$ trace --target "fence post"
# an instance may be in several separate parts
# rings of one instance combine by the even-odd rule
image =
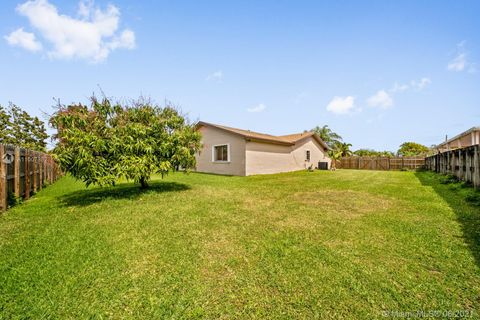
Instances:
[[[47,159],[45,155],[43,157],[43,162],[44,174],[43,181],[44,179],[44,184],[47,184],[48,181],[47,180],[48,171],[47,168],[47,162],[46,164]]]
[[[476,188],[480,188],[480,145],[476,145],[474,148],[474,152],[473,165],[474,169],[473,176],[473,183]]]
[[[53,171],[51,158],[50,155],[48,159],[49,169],[49,184],[52,184],[53,182]]]
[[[5,146],[2,144],[0,144],[0,201],[1,211],[5,211],[7,208],[7,169],[6,164],[4,161],[5,150]]]
[[[33,180],[32,178],[33,184],[33,192],[36,193],[37,191],[37,152],[32,152],[32,156],[33,174]]]
[[[16,198],[20,198],[20,156],[20,148],[16,146],[15,148],[14,155],[14,193]]]
[[[29,199],[30,195],[30,158],[29,160],[30,154],[28,149],[25,149],[25,161],[24,176],[25,188],[25,192],[24,199],[27,200]]]
[[[38,185],[39,190],[42,190],[43,186],[43,155],[41,152],[39,155],[38,161],[39,179],[39,187]]]

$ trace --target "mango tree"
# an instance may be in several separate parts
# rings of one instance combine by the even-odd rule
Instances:
[[[54,137],[57,143],[54,149],[54,153],[62,168],[73,176],[85,182],[87,186],[91,184],[104,185],[114,185],[119,179],[124,178],[140,183],[142,188],[146,188],[152,174],[158,173],[164,175],[171,171],[181,168],[187,171],[195,167],[195,155],[200,147],[200,135],[178,110],[169,106],[161,107],[154,105],[147,100],[141,99],[128,105],[114,104],[107,97],[100,100],[92,96],[90,106],[80,104],[60,105],[50,119],[50,123],[58,131]]]

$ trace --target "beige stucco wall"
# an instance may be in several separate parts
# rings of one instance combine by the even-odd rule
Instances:
[[[202,148],[200,152],[196,157],[197,164],[196,169],[199,172],[214,173],[219,174],[244,176],[246,174],[245,167],[245,150],[246,142],[244,138],[242,137],[214,127],[203,126],[199,128],[199,130],[202,136]],[[215,145],[220,145],[223,144],[229,144],[230,162],[214,162],[212,158],[212,147]]]
[[[319,161],[326,161],[330,162],[325,152],[315,139],[309,137],[298,142],[293,146],[287,146],[263,143],[250,141],[246,143],[246,175],[265,174],[302,170],[308,168],[312,163],[314,168],[317,167]],[[306,162],[306,150],[310,150],[311,158],[310,162]]]
[[[262,174],[266,174],[292,171],[301,169],[302,162],[296,162],[292,155],[293,148],[290,146],[279,145],[264,143],[249,141],[246,145],[246,175]]]
[[[301,140],[296,143],[295,148],[293,152],[295,158],[303,160],[305,165],[304,168],[306,168],[313,164],[313,168],[318,168],[318,162],[320,161],[329,163],[329,169],[331,161],[323,147],[314,139],[315,138],[310,137],[305,139]],[[310,162],[305,162],[306,150],[310,150]]]

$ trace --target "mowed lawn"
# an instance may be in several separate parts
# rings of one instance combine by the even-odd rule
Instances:
[[[480,208],[465,201],[462,188],[442,184],[439,176],[429,173],[340,170],[335,172],[317,171],[246,177],[231,177],[201,174],[172,174],[163,179],[155,178],[149,191],[142,192],[132,184],[121,184],[114,188],[86,188],[68,176],[40,192],[29,201],[12,209],[0,217],[0,318],[176,318],[246,318],[363,319],[384,318],[383,311],[456,311],[469,310],[477,319],[480,305]]]

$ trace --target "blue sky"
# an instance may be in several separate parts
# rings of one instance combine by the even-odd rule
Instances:
[[[0,105],[12,101],[36,115],[52,112],[53,98],[59,98],[63,103],[87,102],[88,96],[100,86],[108,96],[120,98],[146,95],[161,103],[167,99],[180,106],[192,120],[201,120],[273,134],[287,134],[326,124],[342,135],[355,149],[364,147],[395,151],[403,141],[415,141],[428,145],[441,142],[447,134],[451,136],[480,123],[480,1],[172,1],[68,1],[50,0],[24,1],[3,0],[0,12]]]

